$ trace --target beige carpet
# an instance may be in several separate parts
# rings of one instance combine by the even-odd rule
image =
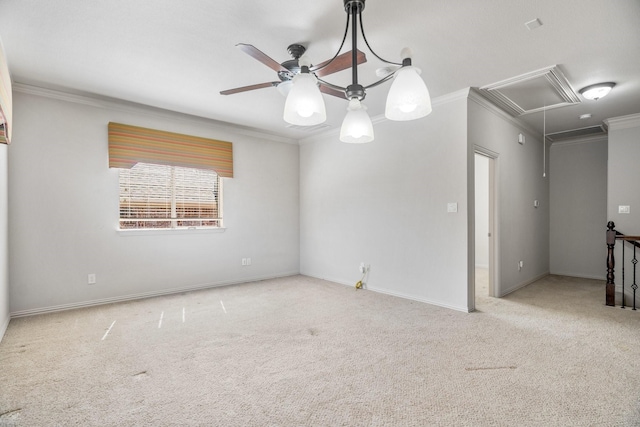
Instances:
[[[604,306],[604,283],[551,276],[502,299],[477,296],[478,312],[468,314],[300,276],[12,320],[0,348],[0,426],[640,426],[640,312]]]
[[[488,269],[476,267],[475,272],[475,292],[476,298],[489,297],[489,273]]]

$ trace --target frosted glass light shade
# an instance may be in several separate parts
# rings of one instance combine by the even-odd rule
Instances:
[[[291,80],[287,80],[278,84],[277,87],[278,92],[286,98],[288,95],[291,89],[292,85],[292,81]]]
[[[293,79],[293,83],[285,102],[284,115],[284,120],[291,124],[303,126],[310,126],[322,123],[326,120],[326,113],[324,101],[318,86],[316,77],[308,73],[299,73]]]
[[[428,115],[432,110],[430,96],[426,85],[420,76],[420,69],[413,66],[406,66],[399,69],[396,73],[387,97],[385,112],[386,118],[397,121],[404,121],[417,119]]]
[[[348,143],[365,143],[373,141],[374,137],[373,125],[371,120],[366,111],[366,107],[357,99],[350,100],[346,115],[342,124],[340,135],[340,141]]]
[[[607,95],[615,85],[615,83],[610,82],[606,83],[602,83],[589,86],[584,88],[579,91],[586,99],[591,100],[597,100]]]

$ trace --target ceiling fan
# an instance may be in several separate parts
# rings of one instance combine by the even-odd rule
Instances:
[[[226,95],[268,87],[275,86],[286,98],[283,115],[284,121],[292,125],[303,126],[315,126],[325,122],[327,118],[325,104],[322,93],[348,100],[347,113],[340,129],[340,140],[344,142],[361,143],[374,141],[373,124],[362,102],[368,89],[393,80],[387,96],[385,108],[385,117],[390,120],[399,121],[415,120],[427,116],[432,110],[429,92],[420,75],[421,70],[412,65],[412,55],[410,49],[404,48],[401,53],[402,63],[385,60],[373,51],[365,35],[362,18],[366,0],[343,0],[347,20],[342,41],[333,58],[318,65],[312,65],[304,54],[306,48],[299,44],[289,45],[288,50],[293,59],[280,64],[253,46],[246,44],[236,45],[244,52],[276,71],[279,81],[268,82],[222,91],[221,95]],[[364,53],[357,49],[358,31],[369,50],[376,58],[389,66],[379,69],[376,73],[380,79],[366,86],[358,83],[358,65],[367,61]],[[351,68],[351,83],[345,87],[328,82],[320,77]],[[349,33],[351,27],[351,52],[340,54]]]
[[[301,68],[299,61],[300,57],[305,53],[306,49],[303,45],[297,44],[292,44],[286,48],[293,59],[279,63],[252,45],[240,43],[235,45],[250,56],[277,72],[278,81],[267,82],[225,90],[220,92],[221,95],[229,95],[259,89],[270,87],[278,87],[285,96],[288,90],[294,77],[301,72]],[[320,77],[348,69],[352,66],[352,52],[347,52],[340,55],[336,55],[333,59],[323,62],[318,65],[309,67],[309,71],[318,77]],[[321,92],[344,99],[348,99],[344,91],[337,90],[321,83],[319,87]],[[366,62],[366,55],[358,49],[357,54],[357,63],[360,64]]]

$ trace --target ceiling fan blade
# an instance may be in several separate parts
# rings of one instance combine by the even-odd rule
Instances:
[[[319,87],[321,92],[325,93],[326,94],[341,98],[342,99],[346,99],[346,96],[344,92],[332,88],[321,84]]]
[[[220,92],[221,95],[229,95],[252,90],[270,87],[276,86],[281,82],[267,82],[265,83],[257,84],[226,90]]]
[[[320,77],[340,71],[350,68],[352,64],[351,52],[346,52],[336,57],[330,65],[315,72],[318,77]],[[366,56],[361,50],[357,50],[357,64],[361,64],[367,61]],[[316,66],[312,67],[311,71],[318,69],[322,67],[331,61],[326,61]]]
[[[241,43],[236,45],[238,47],[244,52],[265,65],[277,72],[287,72],[289,71],[273,59],[268,56],[258,49],[251,45]]]

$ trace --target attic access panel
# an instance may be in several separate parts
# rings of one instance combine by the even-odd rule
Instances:
[[[558,67],[556,65],[481,87],[479,90],[484,96],[514,116],[519,116],[541,111],[580,103],[580,99]]]

